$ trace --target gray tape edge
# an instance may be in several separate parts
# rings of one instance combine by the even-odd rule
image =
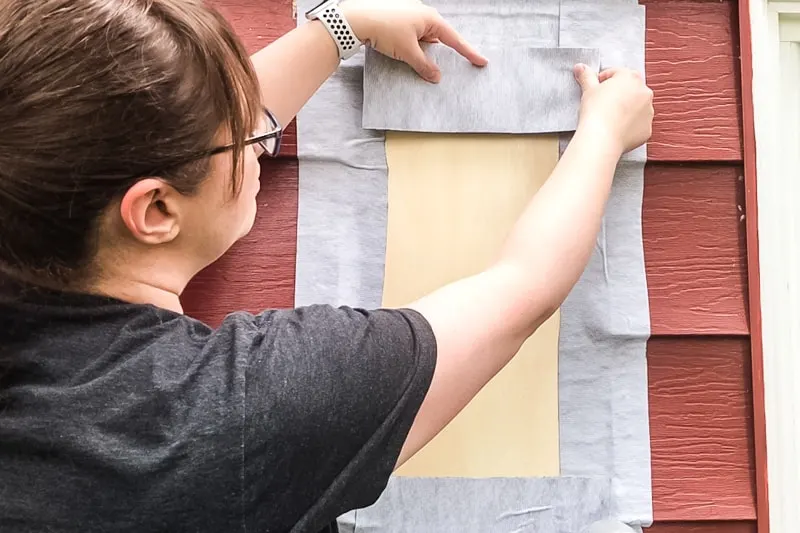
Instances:
[[[612,519],[614,514],[612,495],[612,482],[609,478],[582,476],[464,478],[448,477],[408,477],[392,476],[386,489],[374,504],[368,507],[351,511],[339,517],[338,522],[342,531],[353,533],[366,530],[359,528],[359,515],[373,526],[380,520],[381,507],[394,498],[407,486],[411,486],[411,493],[425,492],[432,495],[420,500],[420,506],[408,512],[418,518],[420,513],[425,516],[447,507],[449,501],[457,497],[461,505],[470,492],[470,485],[479,485],[482,492],[481,496],[467,500],[468,508],[475,511],[470,517],[460,515],[451,523],[434,522],[432,516],[426,520],[432,529],[415,529],[414,533],[438,533],[444,531],[472,531],[463,529],[467,523],[473,524],[488,513],[502,509],[505,515],[528,513],[532,518],[525,523],[533,529],[523,529],[532,533],[578,533],[597,521]],[[589,506],[576,505],[575,499],[582,493],[591,497]],[[379,530],[394,531],[391,524],[378,525]],[[481,533],[491,533],[482,528]],[[526,490],[524,494],[519,493],[520,489]],[[520,513],[520,506],[526,508]],[[513,531],[524,531],[520,528]],[[365,531],[375,531],[371,528]]]
[[[603,335],[607,340],[625,343],[627,348],[640,354],[633,363],[643,375],[644,394],[639,390],[640,400],[644,405],[647,420],[649,421],[649,405],[647,393],[646,345],[650,335],[650,313],[641,228],[641,212],[644,182],[644,166],[647,159],[647,147],[645,145],[623,155],[615,173],[615,185],[620,175],[633,169],[638,173],[638,186],[633,198],[626,198],[626,204],[623,209],[634,210],[636,215],[634,224],[640,252],[633,262],[626,263],[629,276],[617,276],[613,279],[632,277],[638,281],[639,297],[637,318],[633,331],[623,331],[613,325],[606,330],[593,333]],[[619,499],[625,499],[632,486],[646,491],[649,508],[645,518],[628,515],[627,509],[618,509],[616,518],[623,520],[640,529],[653,524],[651,479],[649,424],[637,433],[642,441],[646,440],[647,459],[639,465],[639,469],[645,469],[647,474],[646,483],[638,483],[629,476],[615,479],[616,505],[620,505]],[[571,358],[580,358],[580,354],[562,343],[560,334],[559,349],[559,421],[568,413],[573,416],[576,412],[565,406],[565,397],[571,389],[567,380],[562,380],[562,369]],[[593,424],[595,420],[573,421],[569,425],[560,422],[562,469],[574,474],[584,473],[588,469],[563,459],[570,451],[565,442],[564,434],[574,428],[577,433],[584,424]],[[616,215],[614,201],[618,191],[613,187],[606,214],[603,219],[603,227],[587,271],[591,268],[592,263],[603,259],[598,257],[600,251],[604,252],[607,245],[605,238],[607,219]],[[621,6],[628,3],[641,12],[643,22],[641,48],[643,60],[645,46],[646,8],[635,1],[623,0],[606,0],[598,3],[588,0],[585,5],[600,9],[605,5]],[[585,306],[584,296],[587,286],[579,280],[563,307],[579,308]],[[562,316],[561,329],[587,327],[580,320],[580,313],[564,312]],[[614,364],[611,364],[595,376],[595,381],[614,382]],[[572,137],[572,133],[566,132],[559,136],[560,154],[562,154]],[[582,45],[603,46],[600,42],[581,42],[571,42],[569,46]],[[626,65],[635,68],[645,75],[645,65]],[[611,302],[616,294],[610,288],[607,292],[607,300]],[[561,10],[559,16],[559,47],[561,43]],[[582,385],[582,390],[591,387],[590,383]],[[608,402],[614,403],[613,390]],[[593,414],[587,410],[584,415],[589,418]],[[614,417],[612,413],[611,424],[614,428]],[[624,191],[629,197],[631,191]]]

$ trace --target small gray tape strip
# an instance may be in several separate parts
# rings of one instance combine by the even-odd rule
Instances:
[[[645,7],[618,0],[561,0],[560,5],[559,34],[559,47],[583,47],[600,48],[600,68],[605,68],[621,66],[638,70],[644,75],[644,48],[645,28],[644,23]]]
[[[646,150],[644,146],[624,155],[618,167],[598,240],[587,269],[562,306],[559,352],[559,391],[561,472],[566,475],[593,475],[610,477],[613,481],[614,518],[635,526],[648,526],[652,521],[649,419],[647,388],[646,345],[650,332],[649,307],[641,229],[641,216]],[[601,67],[625,66],[644,72],[645,7],[618,0],[562,0],[559,46],[599,47]],[[569,134],[561,137],[562,151],[569,141]]]
[[[425,81],[407,65],[371,50],[366,53],[364,80],[363,127],[371,129],[448,133],[547,133],[568,131],[576,129],[582,92],[573,75],[573,66],[579,62],[586,63],[596,70],[599,65],[599,51],[595,49],[573,48],[491,48],[480,50],[490,61],[484,68],[475,67],[459,54],[444,45],[430,45],[425,52],[440,68],[442,74],[440,83],[434,84]]]
[[[377,502],[371,506],[342,516],[339,521],[344,530],[359,533],[377,532],[384,533],[412,532],[416,533],[469,532],[492,533],[577,533],[597,521],[609,518],[611,491],[610,480],[602,478],[580,477],[504,478],[431,478],[393,477]]]
[[[358,510],[352,510],[340,516],[337,521],[339,533],[355,533],[355,526],[357,518]]]
[[[424,3],[437,9],[444,18],[471,44],[479,49],[518,47],[557,47],[559,30],[559,0],[505,0],[501,2],[494,0],[428,0]]]

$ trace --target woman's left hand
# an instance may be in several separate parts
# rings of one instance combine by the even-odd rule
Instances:
[[[408,64],[425,80],[436,83],[441,79],[441,73],[437,65],[425,55],[420,42],[439,42],[452,48],[476,66],[485,66],[488,60],[480,54],[451,26],[444,19],[434,8],[424,5],[418,0],[346,0],[339,5],[359,40],[385,55]]]

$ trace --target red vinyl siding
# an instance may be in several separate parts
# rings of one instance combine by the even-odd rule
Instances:
[[[645,530],[648,533],[757,533],[757,526],[755,521],[726,521],[724,522],[661,522]]]
[[[705,335],[709,334],[748,335],[746,260],[743,172],[740,165],[698,164],[651,164],[647,166],[643,205],[643,235],[649,296],[651,308],[651,331],[653,335]]]
[[[656,118],[648,153],[643,206],[643,236],[653,336],[648,344],[653,496],[655,526],[647,533],[740,533],[756,531],[755,466],[748,302],[746,220],[742,158],[742,130],[737,3],[733,1],[644,0],[647,6],[647,76],[655,95]]]
[[[261,190],[257,198],[258,210],[254,226],[249,235],[234,245],[229,252],[194,278],[182,297],[185,313],[215,325],[219,324],[227,313],[238,310],[257,312],[265,308],[286,308],[294,306],[294,290],[297,224],[297,195],[298,163],[296,159],[280,158],[262,161]]]
[[[654,511],[656,523],[647,533],[755,533],[755,503],[751,388],[743,202],[741,117],[738,60],[738,25],[736,1],[643,0],[647,7],[646,57],[648,81],[655,93],[656,116],[645,175],[643,233],[653,335],[648,345]],[[264,163],[258,218],[251,234],[193,281],[183,297],[187,313],[216,325],[229,311],[293,306],[297,201],[297,172],[295,130],[292,124],[286,134],[284,158]],[[253,52],[294,27],[291,0],[213,0]]]
[[[697,336],[680,337],[654,337],[648,345],[651,435],[651,451],[654,515],[655,520],[736,520],[755,519],[754,465],[751,428],[752,406],[749,346],[748,337]]]
[[[648,145],[648,159],[675,161],[740,161],[742,157],[740,90],[738,70],[738,34],[735,1],[646,0],[639,2],[646,5],[646,70],[648,83],[653,88],[656,113],[653,136]]]

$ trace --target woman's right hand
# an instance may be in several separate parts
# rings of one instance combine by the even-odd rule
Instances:
[[[643,145],[652,135],[652,123],[654,114],[653,103],[653,92],[645,83],[641,75],[634,70],[622,68],[613,68],[596,73],[584,65],[576,65],[575,76],[583,91],[580,112],[579,127],[586,127],[606,133],[617,143],[621,154]]]

